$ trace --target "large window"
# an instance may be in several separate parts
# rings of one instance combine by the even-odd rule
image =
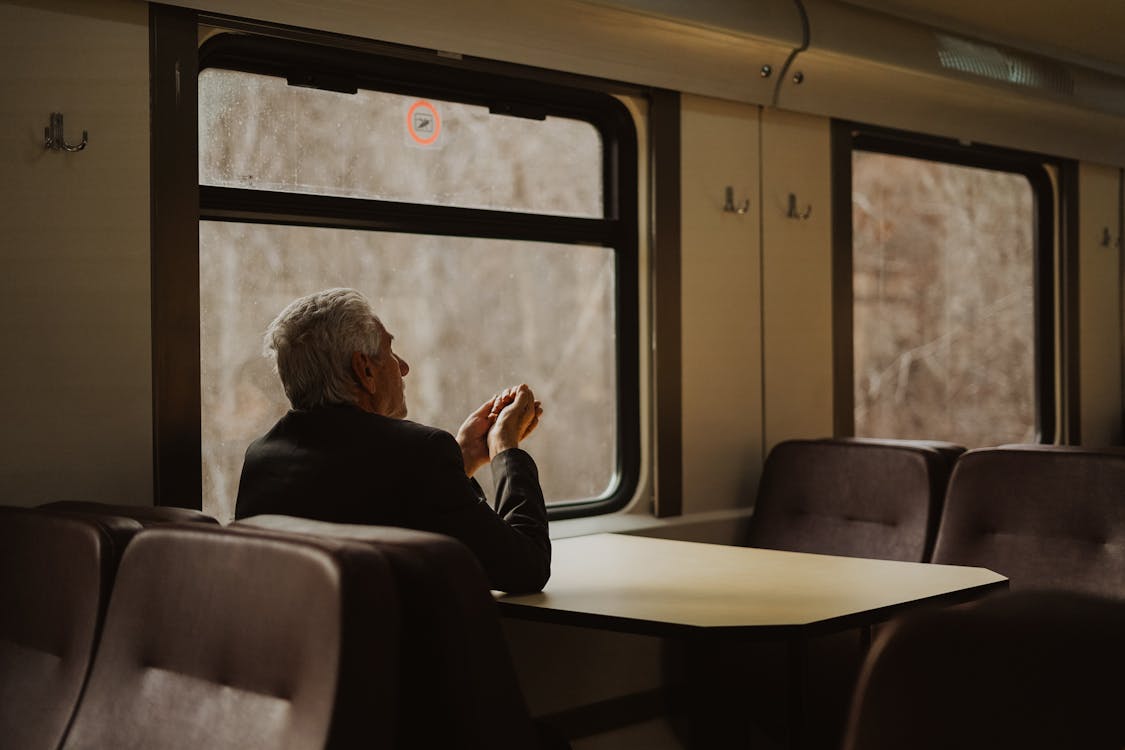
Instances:
[[[243,452],[289,407],[279,382],[262,355],[262,334],[272,318],[295,297],[338,285],[363,291],[396,339],[396,351],[412,365],[406,380],[409,418],[454,431],[465,416],[498,388],[527,381],[545,405],[545,419],[527,446],[537,458],[545,493],[555,516],[603,511],[622,505],[634,489],[638,470],[636,137],[626,107],[607,94],[454,70],[449,67],[251,37],[216,37],[202,47],[199,81],[199,262],[202,488],[204,510],[224,519],[232,516]]]
[[[1053,202],[1045,168],[1032,160],[989,158],[965,149],[925,149],[899,141],[860,137],[851,153],[853,407],[854,433],[859,436],[947,440],[971,447],[1053,439],[1053,310],[1051,220]]]

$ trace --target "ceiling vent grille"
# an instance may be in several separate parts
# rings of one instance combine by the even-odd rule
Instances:
[[[999,49],[987,44],[938,33],[937,38],[939,63],[945,68],[1001,82],[1035,89],[1069,97],[1074,96],[1074,81],[1066,69],[1057,64],[1017,53]]]

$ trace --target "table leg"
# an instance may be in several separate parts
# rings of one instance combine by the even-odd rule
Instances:
[[[804,726],[805,716],[806,684],[808,643],[805,637],[794,637],[787,643],[788,655],[788,747],[792,750],[800,750],[804,749],[807,733]]]
[[[860,651],[859,656],[861,665],[865,659],[870,649],[872,641],[872,634],[873,626],[869,624],[860,628]]]

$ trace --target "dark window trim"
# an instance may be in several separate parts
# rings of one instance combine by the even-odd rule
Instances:
[[[653,178],[651,255],[653,268],[652,318],[654,322],[655,454],[655,490],[654,515],[662,518],[682,515],[683,508],[682,413],[682,352],[681,177],[680,164],[681,142],[681,101],[679,92],[657,91],[651,96],[649,124],[650,164],[657,165]]]
[[[196,12],[186,9],[150,4],[150,60],[151,281],[153,409],[153,475],[155,504],[201,509],[202,489],[199,344],[199,256],[197,96],[196,86],[198,51]],[[186,278],[197,280],[194,284],[181,283]]]
[[[854,337],[852,274],[852,152],[860,150],[1021,174],[1027,179],[1033,195],[1037,221],[1033,236],[1035,259],[1033,273],[1035,324],[1035,353],[1036,431],[1040,443],[1078,441],[1078,381],[1072,374],[1077,366],[1077,257],[1068,249],[1076,247],[1066,228],[1073,224],[1074,207],[1073,162],[1048,156],[982,145],[967,145],[956,141],[842,121],[832,121],[833,252],[835,431],[838,436],[854,436]],[[1055,309],[1061,312],[1061,330],[1055,334]],[[1058,170],[1058,191],[1048,169]],[[1054,208],[1057,204],[1062,231],[1056,227]],[[1057,364],[1056,341],[1063,365]],[[1055,289],[1056,279],[1060,280],[1058,295]],[[1056,420],[1056,411],[1061,411],[1061,420]]]
[[[855,430],[854,409],[854,320],[852,196],[852,147],[853,129],[848,122],[833,121],[831,126],[830,171],[832,214],[832,259],[831,263],[833,306],[832,344],[833,356],[833,408],[834,436],[853,437]]]
[[[622,105],[604,92],[554,84],[509,74],[488,73],[451,66],[449,61],[433,55],[430,60],[405,59],[382,52],[358,51],[325,46],[333,40],[330,36],[319,44],[260,36],[227,33],[211,37],[199,47],[199,70],[221,68],[294,80],[307,80],[312,85],[324,80],[330,90],[342,86],[431,98],[493,108],[512,107],[516,111],[527,110],[534,116],[558,116],[590,122],[605,136],[632,130],[632,122]]]
[[[1066,251],[1060,254],[1059,304],[1063,317],[1059,334],[1059,348],[1063,361],[1060,371],[1060,408],[1062,416],[1055,441],[1064,445],[1081,445],[1081,402],[1080,383],[1081,379],[1079,299],[1080,281],[1079,254],[1079,172],[1077,162],[1067,161],[1062,164],[1058,176],[1058,182],[1062,197],[1059,207],[1060,226],[1057,235],[1059,243]]]
[[[257,21],[209,11],[199,11],[199,26],[220,31],[232,31],[323,46],[327,41],[334,49],[378,55],[403,61],[414,61],[436,66],[444,66],[460,72],[469,71],[493,75],[515,77],[519,80],[613,94],[648,96],[651,88],[623,81],[521,64],[505,62],[463,54],[454,50],[433,50],[355,36],[320,31],[273,22]]]
[[[489,238],[612,246],[623,233],[617,221],[477,209],[354,198],[207,186],[200,186],[200,219],[230,221],[439,235]]]
[[[588,89],[573,86],[580,78],[553,74],[548,82],[535,70],[513,65],[444,59],[430,52],[313,32],[300,32],[301,41],[228,34],[197,44],[200,23],[224,25],[222,18],[153,5],[152,42],[154,51],[175,37],[179,54],[190,31],[192,67],[178,66],[176,82],[160,81],[153,63],[153,97],[176,95],[179,109],[166,116],[162,128],[154,105],[153,177],[154,227],[171,212],[178,223],[192,222],[190,236],[165,232],[159,241],[154,230],[153,329],[154,342],[154,434],[158,467],[156,503],[201,507],[198,283],[185,293],[184,277],[198,279],[198,223],[200,219],[411,232],[597,245],[614,248],[616,280],[615,294],[618,444],[613,493],[591,500],[557,502],[548,509],[552,519],[608,513],[622,508],[632,499],[640,480],[639,304],[636,131],[627,107],[607,93],[608,84],[599,81]],[[344,72],[360,86],[584,120],[596,127],[603,137],[604,218],[581,218],[200,186],[198,180],[197,71],[217,64],[250,72],[303,74],[340,84]],[[184,168],[191,153],[191,213],[183,201],[158,211],[160,182],[186,190]],[[235,26],[282,37],[298,35],[293,31],[250,22],[231,22]],[[158,258],[171,259],[178,273],[157,273]],[[157,139],[155,133],[166,128],[177,128],[178,140]],[[162,480],[174,473],[159,471],[161,463],[175,469],[176,485]],[[169,323],[172,318],[193,331],[185,336]],[[159,372],[191,373],[183,378],[157,377]],[[188,123],[183,103],[190,100],[192,115]],[[342,49],[321,46],[343,40]],[[406,76],[417,76],[418,85],[409,84]],[[377,61],[371,50],[376,47],[382,55]],[[175,404],[174,416],[164,406]],[[297,63],[283,55],[292,52]],[[436,231],[434,221],[445,222]],[[615,87],[633,93],[632,87]]]

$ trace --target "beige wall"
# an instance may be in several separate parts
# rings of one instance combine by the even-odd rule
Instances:
[[[1088,446],[1103,446],[1122,443],[1121,418],[1121,350],[1120,251],[1116,245],[1120,207],[1118,203],[1118,168],[1082,163],[1079,169],[1079,295],[1080,353],[1081,443]]]
[[[763,357],[765,446],[767,450],[784,439],[831,436],[833,429],[832,330],[832,268],[830,174],[830,123],[828,119],[774,110],[763,111],[761,150],[763,177],[762,213],[763,229]],[[795,194],[799,212],[812,207],[807,219],[788,218],[788,194]]]
[[[0,503],[24,505],[65,498],[151,504],[152,467],[149,296],[148,61],[147,5],[139,2],[43,0],[33,4],[0,2],[0,272],[0,380],[4,417],[0,435]],[[43,130],[52,111],[63,112],[68,141],[80,141],[82,128],[89,131],[89,148],[79,153],[47,152],[43,145]]]
[[[694,96],[683,96],[681,125],[682,233],[682,447],[685,514],[752,504],[762,457],[760,219],[758,146],[760,108]],[[743,214],[723,212],[725,187],[733,186],[737,205],[749,200],[749,210]]]
[[[169,4],[435,50],[533,66],[733,100],[766,103],[772,101],[776,79],[758,75],[762,64],[778,71],[803,38],[801,16],[792,0],[765,0],[707,3],[691,0],[435,0],[428,2],[399,0],[170,0]]]

